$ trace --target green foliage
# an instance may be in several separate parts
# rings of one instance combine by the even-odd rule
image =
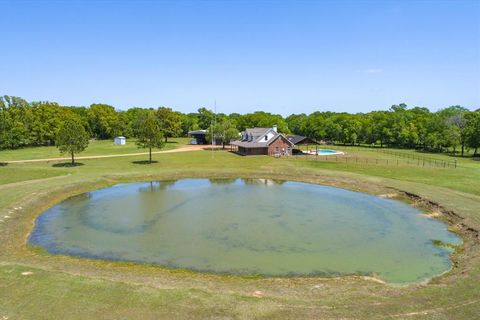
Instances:
[[[205,129],[209,127],[213,122],[214,116],[215,116],[213,112],[203,107],[198,109],[197,117],[198,121],[198,125],[200,128],[201,129]]]
[[[207,135],[209,140],[212,141],[214,140],[221,143],[223,148],[233,140],[239,139],[239,132],[233,123],[227,119],[223,119],[219,123],[211,125],[208,130]]]
[[[277,125],[279,132],[287,134],[291,132],[284,118],[280,115],[273,114],[266,112],[260,111],[255,112],[247,114],[236,117],[237,128],[241,131],[245,130],[246,128],[259,127],[272,127],[273,125]]]
[[[466,137],[467,137],[466,142],[470,148],[474,148],[474,156],[478,156],[478,148],[480,148],[480,112],[478,109],[477,111],[469,113],[465,115],[466,123],[465,127]]]
[[[409,148],[420,148],[424,150],[441,152],[450,149],[455,152],[460,145],[463,151],[467,144],[467,140],[473,136],[473,130],[467,130],[467,116],[473,113],[460,106],[454,106],[432,113],[426,108],[415,107],[409,110],[405,104],[394,105],[387,111],[375,111],[365,114],[355,114],[324,112],[315,112],[309,115],[292,115],[286,118],[289,127],[294,133],[310,137],[319,140],[323,140],[345,144],[356,144],[361,143],[392,147]],[[474,148],[470,142],[469,147]]]
[[[247,128],[277,126],[279,131],[285,134],[293,133],[328,142],[347,145],[369,144],[382,147],[413,148],[434,152],[451,151],[455,153],[460,150],[462,155],[469,149],[478,150],[478,131],[476,127],[476,113],[460,106],[452,106],[432,113],[426,107],[415,107],[410,109],[404,104],[393,105],[388,110],[354,114],[330,112],[314,112],[310,114],[293,114],[285,118],[280,115],[261,111],[245,114],[233,113],[229,115],[217,114],[206,108],[199,108],[197,112],[184,114],[167,107],[153,108],[131,108],[126,111],[117,111],[114,107],[104,104],[93,104],[89,107],[75,107],[63,106],[50,102],[37,102],[29,103],[20,98],[5,96],[0,99],[0,149],[14,149],[30,146],[46,146],[54,144],[60,126],[65,119],[76,116],[90,137],[101,139],[112,139],[116,136],[138,137],[142,128],[142,123],[150,113],[154,113],[157,118],[159,126],[165,140],[172,137],[186,136],[192,130],[205,129],[214,130],[218,140],[225,144],[236,138],[237,130],[243,131]],[[215,121],[217,124],[216,128],[210,128]]]
[[[180,133],[184,136],[187,136],[188,132],[191,131],[201,129],[199,125],[198,118],[196,113],[183,114],[179,113],[181,120],[181,127],[182,133]]]
[[[122,134],[122,129],[123,125],[121,124],[117,113],[113,107],[105,104],[92,104],[88,111],[88,120],[89,124],[93,131],[95,137],[102,139],[112,138],[118,135]]]
[[[41,102],[37,103],[32,103],[32,123],[30,133],[32,144],[37,145],[51,145],[55,144],[56,135],[63,121],[67,117],[71,117],[76,116],[74,112],[68,108],[62,107],[55,103],[45,102]],[[76,118],[80,121],[80,117]]]
[[[169,137],[177,137],[182,133],[182,128],[181,117],[179,113],[175,112],[170,108],[165,107],[161,107],[157,109],[156,114],[158,118],[160,127],[163,133],[166,142]]]
[[[163,148],[165,144],[163,132],[158,119],[154,113],[155,112],[151,111],[146,114],[139,120],[138,125],[137,137],[138,139],[136,143],[139,148],[149,148],[149,162],[152,163],[152,148]]]
[[[27,102],[21,98],[5,96],[0,99],[0,149],[15,149],[31,144],[29,129],[31,126],[32,115]]]
[[[77,117],[71,117],[66,120],[61,124],[59,129],[57,133],[56,141],[56,145],[61,153],[67,153],[71,155],[72,165],[75,164],[74,155],[83,151],[87,148],[89,142],[89,138],[87,133]]]

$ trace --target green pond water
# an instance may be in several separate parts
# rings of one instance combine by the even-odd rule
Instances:
[[[174,181],[122,184],[72,197],[53,207],[38,217],[33,231],[29,239],[30,244],[44,247],[51,253],[93,258],[158,264],[163,266],[218,273],[276,276],[315,275],[323,276],[359,274],[374,275],[390,283],[405,283],[422,281],[449,270],[451,249],[434,245],[433,240],[456,245],[462,240],[447,230],[446,225],[422,214],[419,210],[401,202],[337,188],[312,184],[255,179],[212,180],[204,179],[183,179]]]

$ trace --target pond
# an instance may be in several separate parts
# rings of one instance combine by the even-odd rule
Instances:
[[[251,275],[280,276],[302,276],[373,275],[391,283],[406,283],[422,281],[449,270],[451,266],[450,256],[453,251],[448,247],[434,245],[434,239],[454,245],[461,243],[461,239],[447,230],[446,225],[423,214],[419,210],[401,202],[338,188],[313,184],[254,179],[211,180],[207,179],[183,179],[175,181],[121,184],[69,198],[39,216],[29,239],[30,244],[46,248],[50,253],[102,259],[151,263],[173,268],[181,268],[204,272]]]

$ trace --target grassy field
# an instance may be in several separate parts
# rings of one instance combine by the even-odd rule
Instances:
[[[0,166],[0,319],[53,319],[57,318],[80,319],[91,318],[114,319],[122,318],[155,319],[161,318],[172,319],[288,319],[292,318],[349,319],[477,319],[480,311],[480,240],[477,235],[480,228],[480,162],[459,158],[459,169],[450,169],[404,165],[377,165],[373,162],[367,163],[324,161],[262,157],[242,157],[223,151],[196,151],[155,155],[156,163],[150,165],[138,164],[144,156],[82,160],[83,165],[75,167],[59,167],[52,163],[17,163]],[[121,182],[177,178],[182,177],[257,177],[304,181],[331,185],[376,194],[393,194],[406,201],[411,201],[427,210],[442,210],[441,219],[446,222],[464,238],[464,247],[453,256],[455,267],[448,273],[425,284],[417,284],[401,287],[384,284],[361,277],[319,278],[267,278],[212,275],[145,265],[84,259],[65,256],[54,256],[26,246],[26,239],[38,214],[68,196]],[[53,150],[23,149],[11,152],[0,152],[0,160],[44,158],[50,154],[57,157]],[[362,157],[389,159],[395,160],[396,156],[359,148],[353,149],[335,147]],[[92,143],[92,152],[112,154],[112,145],[99,146],[96,150]],[[430,203],[405,197],[403,191],[428,199]],[[452,159],[445,155],[438,155],[439,159]]]
[[[149,150],[145,149],[139,149],[135,143],[136,139],[127,139],[127,144],[122,146],[114,145],[113,140],[91,140],[87,149],[77,156],[92,156],[105,155],[124,154],[146,152]],[[31,147],[15,150],[4,150],[0,151],[0,161],[23,160],[27,160],[51,158],[65,157],[65,155],[61,155],[56,147],[52,146],[47,146],[43,147]],[[187,144],[190,138],[170,138],[163,148],[160,150],[170,150]]]

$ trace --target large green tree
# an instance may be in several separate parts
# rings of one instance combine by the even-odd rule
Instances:
[[[215,114],[211,111],[203,107],[198,109],[197,117],[198,121],[198,126],[202,129],[206,129],[210,127],[214,121]]]
[[[181,134],[182,130],[182,119],[178,113],[174,111],[170,108],[165,107],[161,107],[157,109],[156,114],[158,118],[160,127],[163,133],[165,141],[166,142],[169,137],[176,137]]]
[[[474,149],[474,156],[478,156],[478,150],[480,147],[480,111],[477,111],[466,114],[466,141],[469,147]]]
[[[138,126],[137,139],[136,143],[139,148],[149,148],[149,163],[152,163],[152,148],[163,148],[165,144],[164,137],[159,121],[157,117],[153,111],[150,111],[139,120]]]
[[[31,143],[34,145],[52,145],[55,143],[56,135],[64,119],[75,115],[71,108],[64,107],[60,106],[56,103],[46,102],[33,102],[31,108],[32,114],[32,118],[30,130]],[[80,117],[77,117],[78,120],[83,123]]]
[[[32,121],[32,114],[30,106],[26,101],[18,97],[4,96],[0,98],[0,111],[1,115],[0,132],[0,149],[15,149],[30,145],[32,144],[30,132]]]
[[[104,104],[92,104],[88,111],[88,119],[90,127],[95,137],[101,139],[105,139],[112,138],[118,135],[123,134],[121,131],[122,126],[119,122],[119,118],[117,113],[113,106],[108,105]]]
[[[208,137],[210,141],[220,141],[222,144],[222,148],[225,149],[225,145],[230,143],[230,142],[239,138],[239,132],[233,123],[234,122],[227,120],[229,119],[225,119],[220,122],[212,125],[208,130]]]
[[[455,106],[451,106],[447,108],[440,110],[438,114],[443,121],[450,127],[449,130],[452,135],[454,131],[456,135],[459,139],[453,143],[461,145],[461,156],[464,156],[465,147],[467,142],[467,122],[466,115],[470,113],[469,110],[463,107],[457,105]]]
[[[89,141],[89,137],[83,126],[77,117],[70,117],[65,120],[61,125],[57,133],[56,142],[57,147],[61,153],[66,153],[71,155],[71,164],[74,165],[75,163],[75,154],[79,153],[83,151],[88,147]]]

